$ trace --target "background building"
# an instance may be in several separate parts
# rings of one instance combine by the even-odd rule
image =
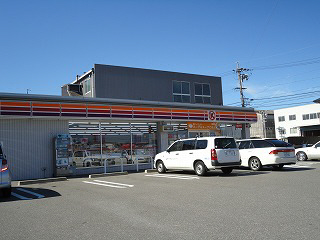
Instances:
[[[72,83],[62,86],[62,96],[79,96],[103,98],[139,100],[148,101],[173,102],[219,105],[223,105],[222,93],[221,78],[217,77],[183,73],[164,71],[125,67],[95,64],[93,68],[82,75],[77,77]]]
[[[275,125],[276,131],[276,138],[301,137],[311,137],[320,136],[320,104],[310,104],[308,105],[274,110]]]
[[[250,129],[250,137],[265,138],[275,138],[276,136],[275,131],[274,112],[273,110],[259,110],[261,111],[257,111],[257,121],[256,123],[252,123]]]

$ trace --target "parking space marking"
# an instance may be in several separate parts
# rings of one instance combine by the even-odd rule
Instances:
[[[176,179],[187,180],[200,179],[199,177],[193,176],[185,176],[175,175],[159,174],[153,174],[151,175],[144,175],[147,177],[152,177],[165,178]]]
[[[125,184],[121,183],[112,182],[97,180],[93,180],[96,182],[104,183],[117,185],[122,186],[130,187],[134,187],[134,185]]]
[[[31,198],[28,198],[13,192],[12,191],[11,195],[18,198],[22,200],[31,200]]]
[[[85,183],[97,185],[109,187],[118,188],[123,188],[121,189],[126,188],[128,187],[123,186],[118,186],[114,185],[106,184],[95,182],[83,181],[83,183]]]
[[[17,190],[30,194],[36,196],[38,198],[44,198],[45,196],[31,191],[21,188],[17,188]]]

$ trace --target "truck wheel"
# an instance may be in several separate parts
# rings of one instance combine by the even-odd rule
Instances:
[[[195,164],[194,169],[197,175],[199,176],[203,176],[205,175],[207,171],[206,167],[202,161],[197,161]]]
[[[88,160],[84,162],[83,165],[85,167],[92,167],[92,160]]]
[[[166,171],[166,169],[164,163],[162,161],[158,161],[156,165],[156,166],[158,173],[165,173]]]

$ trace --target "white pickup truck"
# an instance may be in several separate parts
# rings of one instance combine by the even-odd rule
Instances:
[[[314,159],[320,160],[320,141],[315,144],[309,147],[304,147],[295,149],[296,155],[298,161],[305,161],[309,159],[309,160]]]

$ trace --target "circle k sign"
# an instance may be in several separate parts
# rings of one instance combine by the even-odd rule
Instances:
[[[210,121],[211,120],[215,120],[216,119],[216,115],[215,111],[210,111],[208,112],[209,116]]]

